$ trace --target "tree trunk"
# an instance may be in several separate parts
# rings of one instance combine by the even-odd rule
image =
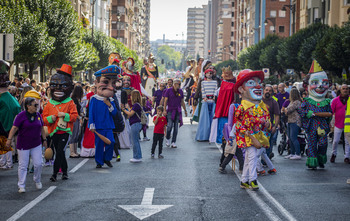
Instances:
[[[45,76],[45,72],[44,74],[45,68],[45,63],[40,63],[40,77],[39,81],[41,82],[45,82],[46,81]]]
[[[33,73],[34,67],[34,63],[30,63],[29,66],[29,73],[27,74],[29,74],[28,78],[31,79],[33,79]]]

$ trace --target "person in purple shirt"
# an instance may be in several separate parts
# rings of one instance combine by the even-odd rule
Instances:
[[[184,97],[183,92],[180,88],[181,82],[178,78],[173,81],[173,87],[167,89],[164,95],[164,107],[167,107],[164,111],[163,115],[167,117],[167,122],[168,122],[167,126],[166,141],[166,145],[170,147],[170,137],[172,129],[174,128],[171,144],[171,148],[176,148],[176,139],[178,131],[178,125],[180,121],[180,128],[182,125],[182,116],[181,107],[182,105],[184,112],[185,110],[185,115],[187,118],[187,112],[186,107],[184,101]]]
[[[19,159],[18,174],[18,183],[19,193],[25,193],[25,187],[27,171],[30,155],[32,159],[34,166],[34,175],[33,179],[36,185],[37,190],[42,188],[41,178],[42,166],[42,140],[45,148],[47,148],[47,143],[45,135],[43,119],[42,119],[41,115],[37,112],[37,108],[39,104],[34,98],[29,97],[26,98],[24,103],[25,107],[25,111],[20,112],[16,117],[14,121],[13,126],[10,132],[8,137],[8,141],[12,140],[16,132],[18,131],[17,144],[18,155]],[[9,146],[11,142],[7,142],[6,145]]]
[[[164,83],[160,83],[159,88],[159,89],[154,92],[153,97],[153,103],[155,106],[154,108],[155,110],[152,116],[154,116],[155,115],[157,111],[156,110],[157,108],[160,104],[161,100],[163,96],[163,93],[165,89],[165,85]]]
[[[160,102],[160,106],[161,104],[164,108],[165,107],[164,104],[164,97],[165,93],[167,90],[168,89],[172,87],[173,87],[173,79],[169,78],[167,82],[167,88],[164,89],[162,95],[161,101]]]
[[[280,110],[282,109],[282,106],[285,101],[285,100],[289,99],[289,93],[285,91],[285,87],[284,83],[280,83],[278,86],[278,90],[279,92],[276,96],[276,97],[278,100],[278,102]]]

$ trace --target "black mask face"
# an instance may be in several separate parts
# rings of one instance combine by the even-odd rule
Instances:
[[[7,63],[2,60],[0,60],[0,87],[8,87],[9,83],[10,85],[8,70],[9,72],[9,68],[10,68]]]
[[[51,78],[50,83],[50,87],[52,99],[56,101],[61,102],[67,98],[68,97],[69,97],[72,92],[73,88],[73,84],[72,77],[66,74],[59,73],[55,73]]]

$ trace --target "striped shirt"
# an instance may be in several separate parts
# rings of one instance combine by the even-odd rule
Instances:
[[[206,80],[201,82],[201,87],[202,97],[203,99],[207,97],[208,96],[214,96],[215,93],[217,89],[217,81],[213,80],[210,81]]]

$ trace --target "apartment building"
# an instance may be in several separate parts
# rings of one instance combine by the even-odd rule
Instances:
[[[197,8],[190,8],[188,9],[187,20],[187,52],[188,56],[193,58],[197,58],[197,56],[204,57],[204,49],[205,35],[206,31],[205,26],[206,9],[207,5],[203,6],[205,7]]]

